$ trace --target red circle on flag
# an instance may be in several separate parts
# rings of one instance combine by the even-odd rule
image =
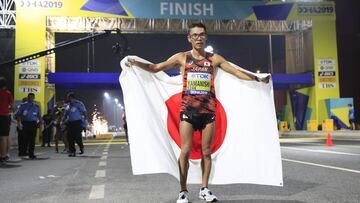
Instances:
[[[168,131],[171,137],[181,149],[181,140],[179,132],[180,117],[181,97],[181,92],[172,96],[165,102],[168,109],[167,125]],[[216,99],[216,104],[217,106],[215,114],[216,115],[215,120],[215,133],[213,141],[211,148],[211,152],[212,154],[218,150],[222,144],[224,140],[226,132],[227,124],[226,114],[224,109],[220,102]],[[201,133],[197,130],[193,135],[192,148],[190,154],[190,159],[196,160],[197,159],[201,159],[202,155],[201,148]]]

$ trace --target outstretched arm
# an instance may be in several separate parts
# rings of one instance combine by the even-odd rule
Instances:
[[[163,62],[156,64],[149,64],[138,61],[134,59],[129,58],[128,63],[129,61],[129,65],[134,65],[139,67],[147,71],[154,73],[164,70],[172,68],[176,66],[177,65],[181,64],[181,60],[183,56],[183,53],[177,53],[169,58],[169,59]]]
[[[219,67],[225,71],[231,74],[240,79],[247,80],[255,80],[259,82],[269,83],[270,76],[263,78],[258,78],[258,77],[247,73],[235,68],[227,61],[221,56],[216,54],[215,56],[214,54],[214,59],[215,65]]]

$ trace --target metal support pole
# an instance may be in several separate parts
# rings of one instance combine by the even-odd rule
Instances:
[[[273,61],[272,46],[272,36],[273,35],[269,34],[269,57],[270,69],[270,73],[273,73]]]

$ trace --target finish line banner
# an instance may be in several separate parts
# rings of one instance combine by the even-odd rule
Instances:
[[[223,71],[218,69],[215,80],[215,85],[217,100],[217,105],[215,125],[216,129],[213,143],[211,147],[213,164],[209,180],[211,184],[225,184],[244,183],[283,186],[281,155],[273,97],[272,82],[266,84],[253,81],[241,80]],[[180,154],[181,146],[179,131],[182,83],[181,76],[171,77],[162,71],[155,74],[145,71],[137,67],[126,67],[125,62],[129,59],[125,57],[121,62],[122,72],[119,78],[123,92],[127,118],[132,168],[134,175],[161,173],[168,173],[179,179],[178,164],[177,160]],[[194,132],[193,141],[190,157],[188,183],[201,184],[201,136],[199,132]],[[137,60],[150,63],[138,57],[130,56]],[[262,77],[267,74],[262,74],[257,76]]]

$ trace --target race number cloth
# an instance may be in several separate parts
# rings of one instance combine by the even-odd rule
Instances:
[[[222,184],[245,183],[282,186],[282,166],[273,95],[272,81],[268,84],[250,81],[241,80],[217,68],[215,83],[217,102],[216,118],[215,122],[216,128],[214,140],[211,148],[212,152],[212,168],[209,183],[214,184]],[[135,66],[129,67],[125,64],[129,58],[125,57],[121,62],[122,72],[119,78],[123,92],[128,128],[133,175],[160,173],[168,173],[179,179],[178,164],[177,160],[180,154],[181,144],[179,133],[180,112],[182,84],[182,76],[170,77],[165,72],[151,73],[143,70]],[[200,132],[195,132],[193,138],[193,143],[190,158],[190,164],[188,176],[188,183],[201,183],[201,151]],[[127,56],[149,64],[150,62],[135,56]],[[267,74],[256,74],[261,78]],[[204,87],[201,91],[206,91]]]

